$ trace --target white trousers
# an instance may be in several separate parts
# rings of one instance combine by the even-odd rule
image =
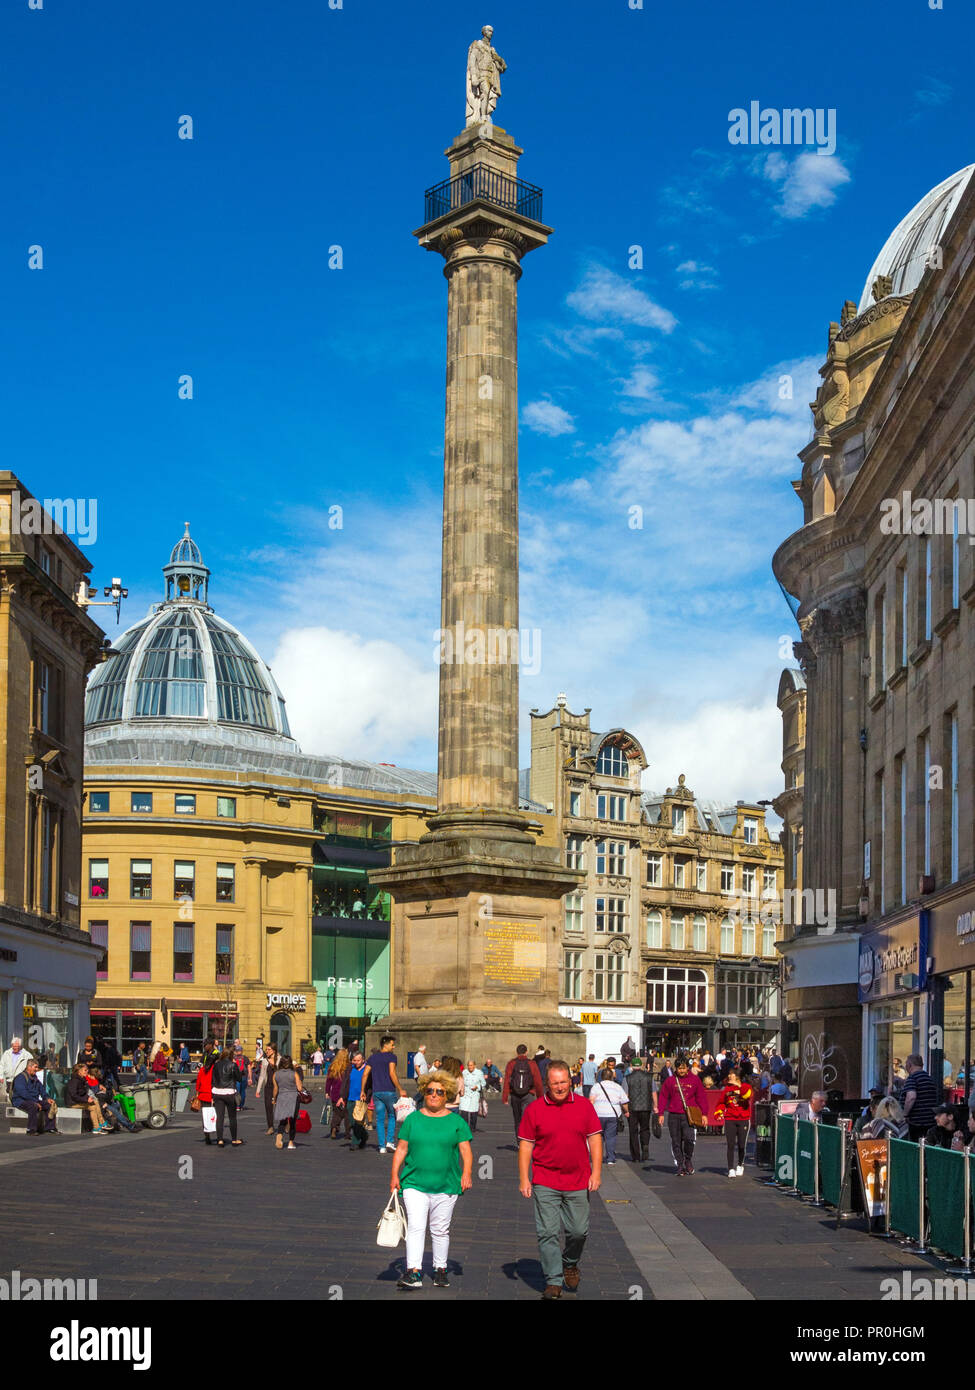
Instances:
[[[401,1194],[407,1216],[406,1265],[408,1269],[420,1269],[422,1264],[426,1232],[428,1221],[431,1235],[434,1268],[445,1268],[447,1263],[450,1224],[457,1194],[430,1194],[406,1187]]]

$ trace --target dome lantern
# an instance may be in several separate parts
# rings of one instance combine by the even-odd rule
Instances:
[[[190,536],[190,524],[187,520],[183,536],[172,549],[169,563],[162,568],[166,581],[165,597],[167,602],[185,600],[207,604],[208,583],[210,572],[203,562],[200,549]]]

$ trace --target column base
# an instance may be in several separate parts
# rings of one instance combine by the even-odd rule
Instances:
[[[420,1010],[396,1012],[366,1029],[366,1046],[370,1051],[378,1047],[382,1036],[389,1033],[397,1038],[396,1050],[400,1059],[398,1071],[401,1081],[406,1075],[406,1053],[426,1044],[426,1058],[431,1064],[436,1057],[454,1056],[464,1064],[471,1058],[479,1067],[488,1057],[502,1072],[520,1044],[526,1044],[531,1059],[540,1045],[549,1049],[553,1058],[574,1064],[585,1051],[586,1031],[570,1020],[542,1009],[531,1009],[502,1016],[484,1011]]]

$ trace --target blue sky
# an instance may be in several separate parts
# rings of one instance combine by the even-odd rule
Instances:
[[[447,175],[443,150],[463,126],[465,49],[487,21],[508,67],[495,119],[525,148],[520,174],[543,187],[551,244],[527,258],[519,290],[522,625],[541,632],[540,673],[522,678],[523,714],[565,692],[574,711],[591,705],[596,728],[627,725],[644,741],[654,788],[672,784],[680,771],[702,796],[773,796],[781,785],[776,688],[793,622],[769,569],[770,554],[802,517],[792,488],[828,326],[861,285],[888,232],[929,188],[974,158],[969,72],[975,21],[962,0],[886,0],[827,10],[809,3],[628,7],[627,0],[396,4],[381,0],[293,0],[173,5],[11,0],[3,7],[5,204],[0,229],[5,355],[4,459],[37,495],[97,498],[96,580],[120,573],[131,590],[122,623],[134,621],[161,592],[160,569],[188,517],[213,573],[211,599],[271,660],[305,749],[434,767],[446,286],[438,260],[415,246],[424,188]],[[836,154],[730,145],[728,113],[757,99],[763,106],[835,109]],[[192,374],[194,399],[178,400],[178,378]],[[44,270],[27,269],[32,245],[43,246]],[[343,529],[328,529],[328,507],[343,507]],[[182,115],[193,116],[193,140],[177,138]],[[327,266],[332,245],[342,246],[342,269]],[[630,268],[629,247],[642,247],[643,269]]]

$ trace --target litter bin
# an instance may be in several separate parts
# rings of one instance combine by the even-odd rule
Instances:
[[[175,1083],[173,1087],[173,1113],[182,1113],[187,1107],[191,1087],[191,1083]]]
[[[754,1108],[755,1130],[755,1165],[760,1168],[773,1169],[772,1126],[772,1105],[768,1102],[756,1102]]]
[[[119,1090],[116,1097],[119,1105],[129,1122],[134,1123],[136,1119],[136,1109],[134,1096],[130,1093]]]

